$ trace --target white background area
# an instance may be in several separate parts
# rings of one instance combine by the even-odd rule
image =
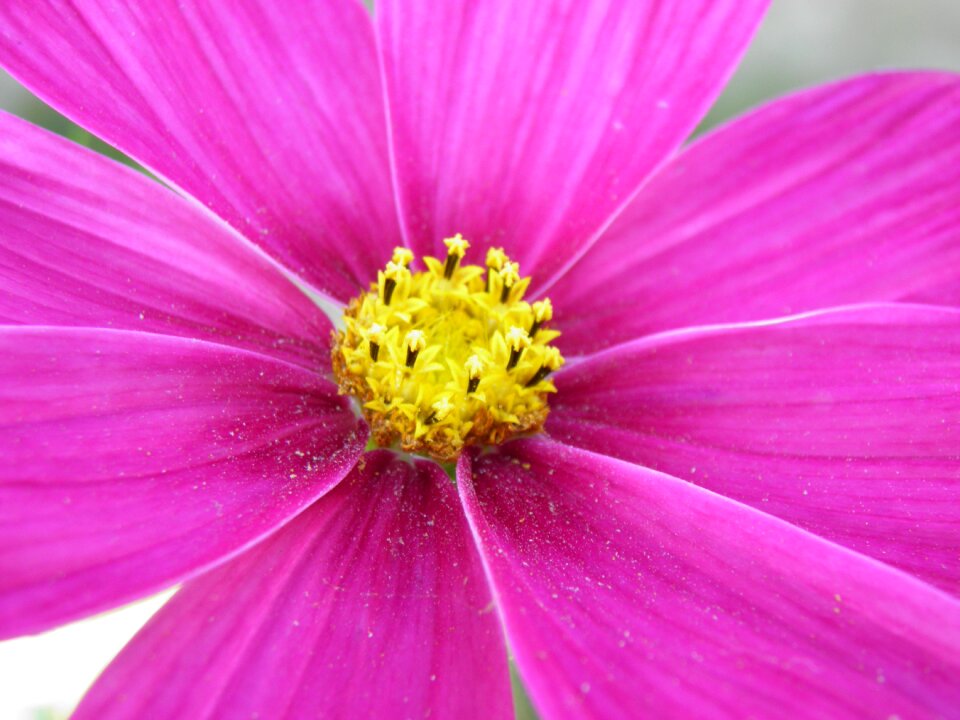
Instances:
[[[19,638],[0,643],[0,720],[51,720],[65,717],[101,671],[118,651],[173,593],[168,592],[98,616],[58,628],[38,636]]]

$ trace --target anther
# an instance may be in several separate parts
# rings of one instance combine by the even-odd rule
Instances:
[[[533,387],[550,375],[552,371],[547,365],[542,365],[527,382],[523,387],[528,388]]]
[[[367,337],[369,345],[369,351],[370,357],[375,363],[378,359],[380,345],[385,329],[381,324],[373,323],[367,332]]]
[[[558,349],[552,346],[547,346],[544,350],[545,354],[541,366],[527,382],[523,387],[528,388],[535,386],[563,364],[563,360]]]
[[[413,368],[419,352],[426,347],[426,343],[423,332],[418,330],[410,330],[405,337],[405,345],[407,349],[406,359],[405,363],[407,368]]]
[[[529,331],[530,336],[533,338],[544,322],[547,322],[552,319],[552,305],[548,297],[543,300],[534,302],[531,307],[534,317],[533,322]]]
[[[500,299],[500,303],[506,303],[508,299],[513,286],[519,279],[519,264],[515,262],[511,262],[507,261],[499,271],[499,274],[502,280],[502,289]]]
[[[530,346],[531,342],[527,331],[522,328],[514,326],[506,333],[506,340],[511,352],[506,368],[508,371],[513,369],[517,364],[525,348]]]
[[[409,272],[404,265],[392,261],[387,263],[386,267],[383,273],[384,277],[382,297],[384,305],[389,306],[399,278],[404,273]]]
[[[389,306],[396,286],[396,280],[392,278],[387,278],[384,282],[382,297],[384,305]]]
[[[465,365],[468,375],[468,380],[467,393],[471,393],[476,391],[479,385],[483,368],[483,362],[478,355],[474,354],[466,360]]]
[[[460,233],[450,238],[444,239],[444,243],[447,248],[448,253],[444,268],[444,278],[450,280],[460,260],[464,255],[469,246],[469,242],[464,239]]]

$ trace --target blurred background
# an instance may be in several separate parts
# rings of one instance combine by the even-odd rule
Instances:
[[[736,75],[698,131],[702,132],[757,104],[791,90],[866,71],[891,68],[938,68],[960,72],[960,0],[774,0],[770,13]],[[171,593],[38,636],[0,642],[0,720],[58,720],[67,716],[87,686],[112,657]],[[0,70],[0,107],[113,157],[122,156],[41,103]],[[517,697],[518,718],[535,718],[518,686]]]

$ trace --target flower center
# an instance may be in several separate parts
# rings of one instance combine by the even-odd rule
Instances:
[[[340,392],[358,398],[377,444],[386,448],[398,444],[404,450],[447,462],[455,460],[466,445],[497,445],[512,437],[541,431],[548,413],[547,396],[557,390],[547,376],[564,363],[559,350],[550,344],[560,333],[545,326],[553,317],[549,298],[531,303],[522,300],[530,278],[520,278],[518,264],[510,261],[501,248],[488,250],[485,267],[460,264],[470,244],[459,234],[444,241],[448,251],[445,261],[424,256],[425,272],[411,271],[412,251],[399,247],[368,291],[351,301],[344,313],[344,330],[335,333],[332,361]]]

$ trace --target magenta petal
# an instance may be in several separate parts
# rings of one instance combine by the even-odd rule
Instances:
[[[349,471],[361,451],[367,435],[331,384],[296,366],[224,346],[142,333],[85,329],[0,327],[0,558],[0,637],[32,632],[156,591],[240,550],[280,525],[329,489]]]
[[[37,3],[32,0],[12,0],[0,4],[0,63],[38,95],[72,119],[138,160],[153,172],[209,208],[311,283],[342,300],[370,281],[400,240],[390,178],[382,95],[370,18],[359,2],[351,0],[312,0],[207,2],[79,0],[69,3]]]
[[[368,454],[348,479],[278,533],[226,565],[187,585],[122,652],[82,702],[75,718],[287,718],[511,718],[511,702],[505,648],[484,575],[449,477],[434,463],[408,464],[383,451]]]
[[[892,305],[842,309],[775,323],[697,329],[639,340],[596,355],[562,373],[557,382],[559,393],[547,426],[554,438],[670,473],[763,510],[958,593],[960,585],[960,310]]]
[[[960,601],[904,574],[735,502],[657,472],[547,441],[521,441],[473,461],[462,461],[457,473],[462,501],[477,539],[520,671],[543,718],[661,717],[666,718],[920,718],[953,717],[959,704]]]
[[[707,136],[665,166],[585,257],[550,290],[565,349],[580,354],[652,332],[692,325],[762,319],[838,305],[870,301],[909,300],[960,306],[960,76],[941,73],[907,73],[865,76],[808,91],[772,103]]]
[[[681,144],[719,91],[745,47],[767,4],[767,0],[614,0],[517,2],[513,0],[385,0],[376,2],[401,209],[412,246],[419,251],[444,252],[439,239],[460,231],[479,248],[501,244],[543,282],[574,258],[630,199],[647,175]]]
[[[331,325],[317,306],[242,238],[163,187],[137,173],[13,117],[0,114],[0,324],[99,326],[195,337],[255,350],[314,367],[326,358]]]

